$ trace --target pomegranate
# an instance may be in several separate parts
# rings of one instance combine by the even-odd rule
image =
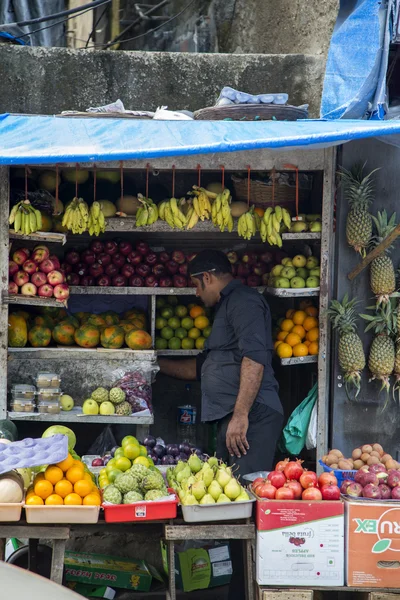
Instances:
[[[262,498],[273,499],[275,499],[277,491],[277,488],[267,481],[266,483],[257,486],[257,495]]]
[[[322,499],[325,500],[339,500],[340,498],[340,490],[338,486],[330,484],[326,484],[321,487],[321,491]]]
[[[293,490],[285,485],[285,486],[280,488],[276,491],[275,498],[277,500],[294,500],[294,494]]]
[[[363,492],[363,497],[368,498],[380,499],[381,498],[381,494],[379,486],[369,483],[364,487]]]
[[[322,500],[322,494],[320,490],[314,487],[310,487],[306,489],[305,489],[302,494],[302,500],[311,501],[318,501]]]
[[[390,499],[391,497],[391,488],[386,484],[384,483],[379,485],[380,495],[381,493],[381,499]]]
[[[302,461],[298,459],[295,461],[289,461],[286,466],[284,470],[285,475],[288,480],[292,480],[294,479],[299,480],[301,476],[304,471],[303,467],[301,466],[303,461]]]
[[[294,495],[294,499],[299,500],[297,499],[301,499],[303,489],[299,481],[295,480],[291,481],[288,481],[286,485],[293,491]]]
[[[286,478],[283,472],[281,471],[273,471],[269,474],[268,478],[269,482],[277,489],[284,486],[286,482]]]
[[[275,467],[275,471],[284,471],[284,470],[289,462],[289,460],[288,458],[278,462]]]
[[[333,485],[337,485],[337,478],[335,477],[333,472],[323,472],[318,479],[318,483],[320,487],[321,487],[328,484]]]
[[[315,472],[305,470],[301,475],[299,481],[303,488],[306,489],[311,486],[312,486],[316,487],[318,483],[318,478]]]

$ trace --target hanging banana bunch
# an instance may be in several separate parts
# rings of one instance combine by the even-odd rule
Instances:
[[[225,189],[222,193],[217,195],[213,203],[211,210],[211,216],[213,224],[219,227],[220,231],[224,232],[226,227],[230,233],[232,232],[234,225],[233,216],[232,218],[230,207],[231,197],[229,189]]]
[[[208,191],[203,188],[197,186],[193,186],[193,192],[191,192],[194,196],[193,201],[193,205],[194,209],[200,220],[210,219],[212,209],[211,205],[210,200],[216,200],[217,194]]]
[[[20,232],[23,234],[28,235],[41,229],[42,225],[42,219],[40,211],[33,207],[28,199],[21,201],[14,205],[10,212],[9,219],[9,224],[14,226],[15,232]]]
[[[290,228],[291,224],[291,219],[290,214],[287,209],[279,206],[268,207],[263,216],[260,228],[260,234],[263,242],[269,241],[267,242],[271,245],[277,245],[278,247],[282,247],[282,240],[281,233],[282,227]]]
[[[72,232],[74,234],[81,234],[88,230],[89,214],[89,209],[87,203],[81,198],[74,197],[73,199],[67,207],[63,216],[62,225]]]
[[[239,217],[238,222],[238,235],[243,238],[249,240],[256,234],[257,230],[257,222],[255,217],[254,206],[252,206],[248,211]]]
[[[136,214],[136,226],[138,227],[147,226],[151,225],[157,221],[159,217],[159,213],[158,208],[153,202],[151,198],[145,198],[142,194],[138,194],[138,199],[142,205],[138,210]]]
[[[100,233],[104,233],[106,224],[105,221],[105,217],[101,207],[100,202],[94,201],[91,207],[89,212],[88,229],[90,235],[94,235],[98,236]]]

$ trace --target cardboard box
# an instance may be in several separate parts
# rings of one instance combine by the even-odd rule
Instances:
[[[155,568],[142,560],[128,559],[97,554],[81,553],[66,551],[64,561],[66,582],[70,581],[87,584],[98,585],[106,584],[114,588],[118,588],[131,589],[139,591],[149,591],[153,577],[162,582],[163,580],[161,576]]]
[[[256,580],[259,585],[323,586],[328,587],[342,586],[344,581],[344,504],[340,501],[318,501],[314,502],[296,501],[257,500],[257,517]]]
[[[68,582],[67,587],[76,593],[83,596],[87,598],[100,598],[106,600],[112,600],[115,598],[116,592],[115,590],[107,586],[101,586],[85,584],[74,582]]]
[[[383,502],[367,500],[345,500],[346,541],[346,579],[348,587],[385,588],[398,588],[400,580],[400,502]]]
[[[225,542],[216,542],[205,547],[198,547],[201,543],[190,541],[175,547],[175,580],[177,588],[181,589],[186,592],[214,587],[230,583],[232,572],[232,565],[229,544]],[[168,547],[161,541],[161,546],[164,570],[168,576]]]

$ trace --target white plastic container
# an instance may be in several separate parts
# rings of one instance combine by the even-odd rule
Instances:
[[[81,524],[79,523],[93,524],[98,522],[100,506],[64,506],[66,505],[53,506],[34,505],[30,506],[26,505],[24,506],[27,523],[44,524]]]
[[[42,388],[59,388],[60,386],[61,380],[59,375],[55,373],[41,372],[37,374],[36,383],[37,387]]]
[[[181,506],[184,520],[187,522],[206,522],[225,521],[250,518],[252,516],[253,506],[255,498],[249,491],[250,500],[241,502],[235,502],[217,503],[209,505],[195,505]]]
[[[21,515],[22,509],[24,502],[19,503],[0,503],[0,522],[16,522],[21,519]]]
[[[34,400],[26,399],[22,399],[24,400],[13,400],[11,403],[11,412],[26,413],[34,413],[35,411],[36,405]]]
[[[59,402],[62,393],[60,389],[58,388],[39,388],[37,391],[37,401],[41,403],[44,402]]]
[[[11,393],[13,401],[18,400],[34,400],[35,398],[36,389],[35,386],[26,384],[14,384],[11,389]]]
[[[57,400],[50,400],[48,401],[39,401],[37,405],[38,413],[45,414],[59,414],[61,410],[59,401]]]

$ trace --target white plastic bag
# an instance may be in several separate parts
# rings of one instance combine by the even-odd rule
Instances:
[[[314,405],[310,418],[310,420],[307,432],[306,441],[306,448],[309,450],[315,449],[317,441],[317,401]]]

